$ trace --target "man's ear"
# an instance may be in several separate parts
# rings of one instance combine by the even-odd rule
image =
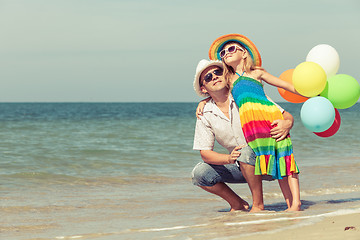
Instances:
[[[200,86],[202,87],[200,88],[203,94],[204,92],[205,94],[208,93],[204,86]]]

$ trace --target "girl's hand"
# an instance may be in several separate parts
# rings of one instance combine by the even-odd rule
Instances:
[[[203,115],[203,110],[205,106],[205,104],[212,98],[208,97],[210,98],[207,98],[199,102],[198,106],[196,110],[196,116],[199,120],[201,118],[199,117]]]

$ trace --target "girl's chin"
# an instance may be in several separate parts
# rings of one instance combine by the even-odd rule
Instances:
[[[224,60],[224,61],[227,65],[231,65],[236,63],[236,65],[239,61],[239,60],[232,57],[229,58]]]
[[[235,59],[237,58],[230,56],[232,57],[229,57],[225,59],[225,63],[229,64],[228,63],[236,62],[238,59]]]

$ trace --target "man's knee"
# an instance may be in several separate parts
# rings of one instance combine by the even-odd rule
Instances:
[[[203,162],[199,162],[194,168],[192,172],[192,181],[194,185],[201,186],[211,186],[215,185],[218,181],[219,177],[217,173],[209,164]]]

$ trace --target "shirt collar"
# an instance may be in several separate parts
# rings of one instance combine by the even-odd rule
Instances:
[[[224,114],[222,112],[217,106],[214,100],[211,98],[209,102],[205,105],[203,111],[204,113],[208,112],[212,112],[214,114],[223,118]],[[232,109],[235,103],[235,102],[231,94],[229,94],[230,106],[231,110]],[[226,117],[224,118],[227,120],[229,120]]]

